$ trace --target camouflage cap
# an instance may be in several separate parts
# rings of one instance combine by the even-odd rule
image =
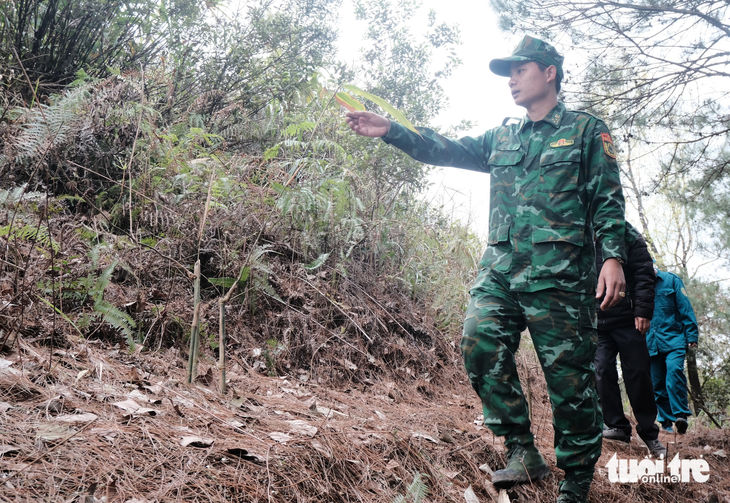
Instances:
[[[510,57],[494,59],[490,62],[489,67],[492,72],[500,76],[510,77],[511,63],[533,61],[542,63],[548,66],[555,65],[558,77],[562,80],[563,76],[563,70],[562,66],[564,59],[553,46],[539,39],[529,36],[525,36],[515,49]]]

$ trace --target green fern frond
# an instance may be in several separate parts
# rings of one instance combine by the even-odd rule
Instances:
[[[66,91],[53,103],[49,105],[42,104],[35,108],[25,111],[26,119],[22,132],[12,140],[13,146],[20,152],[16,157],[16,161],[31,160],[39,158],[49,150],[64,145],[73,140],[73,125],[82,119],[81,109],[83,104],[90,96],[88,86],[83,86]]]
[[[409,487],[407,493],[412,495],[413,503],[422,503],[425,499],[428,494],[428,487],[423,480],[424,475],[418,472],[414,477],[413,481]]]
[[[426,475],[419,473],[415,474],[412,482],[407,489],[405,495],[399,495],[394,499],[392,503],[423,503],[428,493],[428,488],[424,482],[423,479]]]
[[[117,261],[115,261],[103,270],[101,274],[97,278],[89,292],[96,303],[102,301],[103,299],[104,292],[111,281],[111,277],[117,264]]]
[[[0,236],[10,236],[16,239],[31,242],[46,247],[51,248],[55,254],[60,250],[60,245],[51,237],[47,225],[25,225],[21,227],[17,226],[13,227],[9,225],[0,228]]]
[[[91,266],[94,270],[98,267],[102,251],[108,250],[108,245],[101,243],[94,246],[89,252],[89,257],[91,260]]]
[[[96,313],[101,316],[102,320],[121,332],[124,336],[129,347],[133,348],[135,344],[133,334],[133,330],[136,326],[135,321],[126,313],[122,311],[109,302],[101,299],[95,302],[94,309]]]
[[[24,193],[27,184],[20,185],[21,186],[5,190],[0,190],[0,205],[14,205],[18,203],[22,200],[27,201],[39,201],[45,199],[45,194],[41,192],[33,192],[29,191]]]
[[[304,132],[311,131],[315,128],[316,124],[313,122],[306,121],[299,124],[293,124],[287,127],[284,131],[284,135],[288,137],[299,136]]]

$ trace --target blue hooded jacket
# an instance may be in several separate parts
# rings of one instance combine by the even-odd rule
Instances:
[[[649,331],[646,337],[648,349],[651,356],[679,349],[686,349],[689,343],[698,342],[698,327],[695,314],[686,292],[683,282],[679,277],[672,273],[657,270],[657,277],[655,295],[655,308]]]

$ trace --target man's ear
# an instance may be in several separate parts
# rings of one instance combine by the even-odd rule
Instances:
[[[555,66],[551,65],[545,70],[547,79],[547,82],[553,82],[556,80],[557,76],[557,70]]]

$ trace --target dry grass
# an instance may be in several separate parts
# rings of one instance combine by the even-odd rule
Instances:
[[[0,498],[4,501],[204,501],[219,502],[389,501],[404,491],[415,473],[425,473],[430,491],[428,501],[464,501],[463,492],[471,484],[481,501],[492,501],[497,495],[479,466],[501,467],[502,442],[474,422],[480,411],[473,390],[457,379],[435,383],[409,379],[321,385],[292,376],[268,377],[252,370],[242,359],[234,362],[229,373],[230,392],[225,398],[216,393],[213,381],[206,385],[206,360],[201,361],[201,377],[197,385],[185,385],[184,359],[178,350],[134,354],[70,337],[70,348],[54,353],[52,370],[47,371],[48,349],[29,345],[5,357],[0,380],[2,442],[8,452],[0,458]],[[664,438],[684,458],[705,454],[711,466],[711,482],[669,486],[609,484],[604,467],[599,469],[591,494],[591,502],[661,501],[684,502],[707,501],[711,492],[728,501],[727,462],[704,451],[705,444],[716,450],[729,447],[726,433],[694,428],[685,437]],[[520,358],[524,380],[528,374],[533,397],[534,429],[539,445],[553,467],[553,478],[509,492],[513,501],[554,502],[559,471],[554,466],[550,412],[541,375],[529,350]],[[600,467],[617,451],[621,457],[641,457],[645,452],[638,443],[625,447],[605,444]],[[130,398],[153,411],[134,415],[113,404]],[[200,437],[199,441],[183,447],[185,437]]]

